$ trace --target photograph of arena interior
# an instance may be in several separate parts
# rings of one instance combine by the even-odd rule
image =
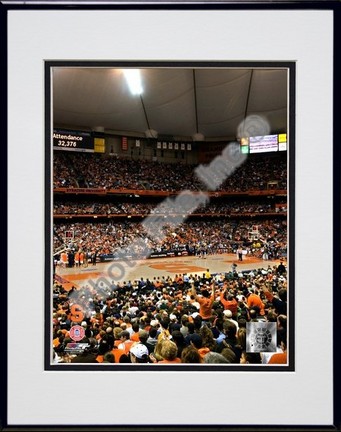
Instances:
[[[289,159],[288,70],[284,68],[219,67],[154,67],[137,69],[126,67],[56,67],[52,68],[52,116],[51,193],[52,197],[51,268],[51,364],[69,363],[130,364],[173,365],[180,368],[182,364],[261,365],[287,365],[290,346],[287,336],[288,330],[288,173]],[[247,350],[247,329],[250,323],[273,323],[275,330],[275,346],[272,352]],[[213,187],[200,175],[199,167],[214,167],[214,163],[231,144],[241,158],[239,163],[217,177]],[[192,198],[205,196],[205,201],[192,206]]]

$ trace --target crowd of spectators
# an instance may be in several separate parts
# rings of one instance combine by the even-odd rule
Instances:
[[[161,214],[162,210],[155,203],[147,202],[111,202],[87,201],[83,202],[77,201],[67,201],[54,199],[53,212],[56,215],[109,215],[140,215],[145,216],[149,214]],[[224,215],[228,214],[269,213],[274,213],[279,211],[279,207],[276,207],[275,203],[271,203],[243,201],[229,201],[228,202],[212,203],[205,206],[198,207],[192,214],[220,214]],[[164,213],[170,214],[175,211],[170,208],[164,208]]]
[[[53,362],[92,363],[207,364],[221,363],[230,364],[274,364],[287,363],[287,271],[282,263],[278,266],[268,266],[261,269],[238,272],[235,264],[230,272],[211,275],[208,268],[204,274],[188,274],[120,282],[101,289],[95,284],[85,284],[78,289],[64,290],[57,272],[54,273],[53,299]],[[150,251],[160,252],[181,250],[191,255],[244,252],[248,255],[271,260],[286,257],[287,239],[287,221],[281,217],[212,218],[192,219],[179,224],[171,224],[171,209],[161,239],[157,240],[145,231],[141,223],[124,218],[122,222],[113,221],[85,223],[55,220],[53,226],[53,249],[70,255],[82,254],[84,264],[91,260],[92,264],[105,255],[114,255],[118,249],[124,249],[133,243],[136,238],[141,238]],[[186,190],[205,190],[204,186],[195,176],[195,165],[165,163],[149,161],[121,159],[94,154],[78,154],[55,152],[53,164],[53,188],[73,187],[175,191]],[[273,157],[251,157],[217,189],[236,192],[267,189],[270,181],[279,189],[287,189],[286,154]],[[135,215],[162,214],[162,210],[153,203],[144,202],[85,200],[66,200],[55,197],[53,210],[55,215]],[[276,353],[248,353],[246,347],[248,322],[276,322]],[[276,212],[276,205],[258,201],[213,202],[196,210],[197,213],[227,215]],[[78,342],[86,344],[78,354],[72,353],[70,332],[75,323],[83,327],[86,336]],[[67,259],[68,266],[74,266],[76,261]],[[60,263],[60,256],[55,254],[55,262]],[[139,248],[130,251],[139,256]],[[74,304],[78,312],[75,317]]]
[[[153,190],[176,191],[188,189],[193,190],[205,190],[205,186],[195,175],[195,165],[144,160],[121,159],[112,156],[104,157],[102,155],[81,153],[73,154],[67,154],[60,152],[54,152],[53,187],[79,187],[117,189]],[[268,189],[268,182],[277,182],[276,189],[287,189],[287,166],[286,155],[281,154],[276,157],[250,157],[230,176],[223,183],[217,190],[238,192],[256,189],[261,190]]]
[[[253,218],[249,220],[199,220],[193,220],[187,221],[177,226],[168,225],[164,226],[164,236],[159,241],[147,235],[141,223],[126,221],[122,222],[72,223],[68,222],[54,223],[54,231],[53,242],[55,251],[61,247],[87,252],[96,253],[98,257],[105,254],[113,254],[119,248],[126,248],[138,237],[142,238],[150,250],[159,252],[182,249],[193,255],[200,254],[231,253],[236,251],[239,246],[244,246],[249,255],[262,257],[265,251],[268,259],[278,259],[286,253],[287,239],[287,225],[285,220],[275,218],[260,220]],[[256,225],[258,232],[258,239],[249,238]],[[73,232],[73,241],[65,237],[68,232]]]
[[[77,173],[73,167],[71,160],[65,153],[54,154],[53,163],[53,188],[78,187],[77,180],[76,182]]]
[[[157,365],[168,364],[287,364],[287,269],[282,263],[277,266],[237,273],[236,271],[211,275],[208,268],[202,275],[196,274],[178,274],[173,277],[157,277],[117,283],[99,290],[97,285],[86,284],[77,290],[73,288],[67,292],[56,279],[53,289],[53,362],[92,363],[148,363]],[[273,336],[276,342],[272,352],[247,352],[248,325],[258,322],[275,322],[276,332]],[[86,347],[74,354],[71,348],[75,346],[70,336],[70,331],[73,325],[81,325],[84,330],[84,337],[79,341]]]

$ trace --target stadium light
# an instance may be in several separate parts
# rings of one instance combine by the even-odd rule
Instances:
[[[140,95],[144,92],[142,87],[140,70],[136,69],[128,69],[123,71],[125,78],[127,81],[128,86],[130,90],[133,95]]]

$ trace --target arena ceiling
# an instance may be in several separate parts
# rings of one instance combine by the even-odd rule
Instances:
[[[76,128],[87,130],[103,130],[109,133],[124,133],[134,136],[172,137],[176,139],[185,139],[210,140],[222,138],[235,139],[238,127],[248,115],[261,115],[269,124],[270,133],[287,132],[288,79],[286,69],[217,68],[213,69],[165,68],[150,68],[140,69],[142,93],[134,95],[130,92],[122,69],[115,68],[63,67],[53,67],[53,127]]]

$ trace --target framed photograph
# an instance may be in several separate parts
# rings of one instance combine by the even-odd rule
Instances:
[[[287,239],[294,239],[295,163],[295,63],[160,62],[136,63],[90,62],[76,63],[47,61],[45,65],[46,111],[46,180],[46,261],[50,264],[46,270],[45,340],[45,367],[49,370],[185,370],[294,371],[295,332],[294,327],[294,250]],[[174,142],[181,137],[193,143],[181,143],[181,159],[164,140],[161,151],[157,152],[157,140],[171,130]],[[97,114],[97,99],[104,85],[107,94]],[[143,348],[145,356],[134,358],[133,350]],[[161,352],[168,347],[173,354],[164,358]],[[121,149],[122,129],[124,133],[125,149]],[[135,149],[137,135],[142,143]],[[93,126],[95,120],[104,126]]]
[[[249,4],[124,4],[20,5],[8,2],[1,5],[1,18],[6,30],[2,52],[7,62],[7,121],[3,125],[8,137],[8,263],[7,316],[3,315],[7,344],[7,361],[3,367],[5,405],[2,410],[4,430],[25,427],[131,430],[195,429],[210,430],[305,428],[337,429],[339,423],[335,380],[339,375],[334,352],[337,330],[340,245],[339,153],[334,132],[339,86],[336,82],[337,34],[341,7],[337,3]],[[56,406],[66,395],[70,408],[56,415]],[[187,407],[174,412],[174,400],[185,398]],[[138,409],[128,414],[138,392]],[[155,394],[161,402],[152,410]]]

